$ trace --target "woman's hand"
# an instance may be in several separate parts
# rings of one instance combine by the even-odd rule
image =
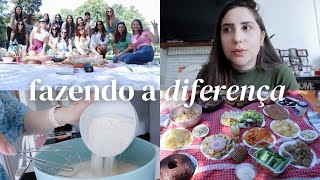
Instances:
[[[119,59],[122,54],[123,53],[119,53],[114,56],[118,59]]]
[[[151,23],[153,27],[153,28],[155,31],[158,30],[158,24],[154,21],[156,20],[152,21],[151,22]]]
[[[0,154],[7,155],[16,155],[17,153],[14,147],[8,142],[4,136],[0,133]]]
[[[83,112],[89,105],[93,103],[93,98],[90,100],[82,100],[72,104],[70,106],[58,108],[55,111],[55,117],[58,123],[61,124],[70,124],[74,125],[79,123],[80,117]]]

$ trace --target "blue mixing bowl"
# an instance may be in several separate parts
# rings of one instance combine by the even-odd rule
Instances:
[[[130,179],[135,180],[135,179],[140,180],[155,180],[155,174],[157,159],[157,151],[154,145],[146,141],[139,138],[135,138],[131,144],[121,155],[121,160],[129,162],[133,162],[140,167],[137,169],[123,174],[112,176],[100,178],[95,179],[102,180],[126,180]],[[87,161],[91,159],[91,153],[87,147],[86,147],[81,138],[77,138],[60,143],[59,144],[70,146],[72,146],[80,156],[81,162]],[[34,167],[35,173],[38,180],[68,180],[70,179],[77,180],[76,178],[68,177],[63,177],[51,175],[40,170],[35,166]],[[47,153],[41,152],[36,155],[36,159],[37,158],[52,162],[53,156]]]

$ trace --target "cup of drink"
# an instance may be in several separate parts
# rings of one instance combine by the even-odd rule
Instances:
[[[231,131],[232,135],[232,137],[235,143],[238,144],[240,143],[240,129],[238,125],[232,125],[234,126],[230,126]]]
[[[19,56],[15,56],[16,62],[19,63],[21,62],[21,57]]]

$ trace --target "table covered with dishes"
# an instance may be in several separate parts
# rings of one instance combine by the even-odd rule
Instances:
[[[101,88],[107,85],[112,85],[112,80],[116,81],[116,89],[126,85],[131,87],[135,90],[142,90],[143,86],[149,85],[153,86],[158,91],[160,87],[160,66],[150,65],[130,65],[122,63],[109,63],[97,66],[93,66],[93,72],[86,72],[83,67],[81,68],[76,68],[71,65],[55,63],[45,64],[25,64],[13,62],[11,63],[6,63],[0,62],[0,81],[1,79],[0,89],[11,90],[29,90],[31,83],[36,79],[40,79],[42,83],[37,83],[37,88],[46,85],[53,87],[58,86],[66,86],[70,87],[76,85],[83,87],[90,85],[95,85]]]
[[[222,99],[212,102],[206,102],[196,101],[192,107],[188,108],[183,107],[183,102],[173,102],[162,99],[161,102],[160,123],[161,127],[160,132],[160,161],[161,175],[163,179],[175,179],[176,175],[196,179],[270,179],[277,178],[281,179],[294,178],[320,178],[320,138],[317,137],[320,130],[320,117],[317,111],[314,110],[311,104],[296,91],[289,91],[283,101],[270,102],[263,107],[258,107],[260,102],[238,101],[228,101],[224,96]]]

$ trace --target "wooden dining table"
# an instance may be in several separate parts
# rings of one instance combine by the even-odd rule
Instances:
[[[197,159],[198,167],[196,174],[192,177],[197,180],[226,179],[236,179],[235,168],[240,164],[229,156],[221,160],[215,160],[209,159],[202,154],[200,150],[200,146],[204,138],[198,138],[194,137],[192,144],[182,150],[172,151],[168,150],[160,143],[160,158],[161,160],[172,154],[181,153],[186,153],[191,155]],[[263,114],[266,123],[264,127],[274,134],[276,138],[275,148],[279,148],[282,143],[294,140],[299,140],[299,138],[291,139],[281,137],[277,135],[271,130],[270,125],[273,119],[267,116],[263,112],[263,107],[258,107],[260,103],[258,102],[254,102],[240,109],[236,108],[225,103],[222,108],[210,113],[202,113],[200,122],[197,124],[203,124],[209,127],[209,133],[206,137],[216,134],[222,133],[227,134],[231,137],[231,132],[230,127],[225,126],[220,123],[220,119],[222,114],[227,111],[243,111],[251,109],[255,110]],[[289,165],[280,175],[275,178],[280,179],[296,179],[309,178],[320,179],[320,138],[317,138],[313,143],[308,145],[316,154],[316,164],[311,168],[304,168],[300,169]],[[307,102],[311,111],[319,111],[319,107],[315,107],[319,102],[315,95],[316,91],[289,91],[286,96],[302,101]],[[297,124],[301,130],[312,129],[306,122],[308,119],[307,115],[301,117],[294,113],[295,108],[291,107],[286,107],[290,114],[289,118]],[[160,113],[162,121],[168,117],[168,115],[174,108],[175,103],[171,103],[162,99]],[[256,175],[255,179],[275,179],[257,168],[256,168]],[[171,122],[166,126],[160,128],[160,138],[167,131],[174,128],[179,128]],[[254,159],[249,155],[242,163],[250,163],[254,164]],[[249,129],[244,129],[240,128],[240,137]],[[239,144],[249,150],[249,148],[242,142]],[[188,128],[189,132],[194,128]]]

